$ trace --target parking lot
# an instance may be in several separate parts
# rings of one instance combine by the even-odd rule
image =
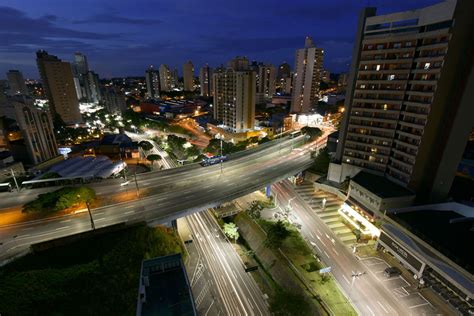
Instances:
[[[436,314],[437,312],[433,305],[424,298],[419,292],[416,287],[411,285],[402,275],[398,276],[390,277],[389,278],[384,275],[384,270],[390,265],[380,258],[370,257],[361,259],[367,268],[368,273],[372,274],[381,281],[384,286],[399,300],[400,300],[413,311],[412,315],[428,315]]]

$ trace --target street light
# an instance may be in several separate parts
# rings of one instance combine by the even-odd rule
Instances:
[[[88,212],[90,218],[92,230],[95,230],[95,223],[94,223],[90,207],[88,202],[87,200],[85,201]],[[78,194],[77,197],[80,198],[81,198],[80,194]]]
[[[223,172],[223,135],[222,135],[219,133],[217,133],[215,137],[215,138],[220,140],[220,163],[221,175]]]

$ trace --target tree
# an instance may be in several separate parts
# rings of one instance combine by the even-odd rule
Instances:
[[[225,223],[223,227],[223,228],[225,235],[231,239],[234,239],[234,242],[239,238],[238,227],[232,222],[228,223]]]
[[[160,160],[163,158],[160,155],[156,154],[151,154],[149,155],[148,155],[146,159],[152,163],[153,165],[155,161]]]
[[[142,141],[138,144],[143,150],[148,151],[152,149],[153,149],[153,145],[150,142],[146,141]]]
[[[283,289],[278,289],[275,294],[273,298],[270,302],[270,310],[273,315],[281,316],[294,315],[307,315],[311,314],[311,309],[309,303],[305,299],[303,295],[294,293],[290,291]]]
[[[270,227],[267,232],[267,238],[265,241],[265,243],[267,247],[276,249],[279,248],[285,239],[290,236],[291,232],[287,229],[284,223],[280,220],[279,219],[276,223],[272,223]]]
[[[261,138],[258,143],[261,144],[271,141],[271,140],[268,136],[264,136],[266,137]]]
[[[306,135],[307,135],[313,140],[321,136],[322,135],[322,131],[318,128],[314,127],[306,126],[302,128],[301,127],[301,132]]]
[[[318,153],[314,160],[314,166],[310,169],[314,171],[317,173],[321,174],[325,174],[327,173],[330,161],[330,156],[327,147],[321,149]]]

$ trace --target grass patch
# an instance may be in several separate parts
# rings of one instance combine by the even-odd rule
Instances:
[[[38,198],[24,205],[23,212],[28,213],[40,213],[47,214],[57,212],[83,203],[92,201],[95,197],[95,191],[88,187],[82,186],[80,187],[64,187],[55,191],[42,194],[39,195]]]
[[[35,254],[30,254],[15,261],[0,269],[0,311],[5,315],[135,315],[136,301],[141,263],[142,259],[182,252],[182,246],[175,232],[165,227],[151,228],[144,225],[85,239]]]

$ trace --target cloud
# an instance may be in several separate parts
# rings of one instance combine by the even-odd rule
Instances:
[[[156,25],[162,23],[162,21],[158,19],[131,18],[129,17],[120,16],[112,14],[97,14],[82,20],[77,20],[72,23],[77,24],[86,24],[90,23],[101,24],[118,24],[139,25]]]

